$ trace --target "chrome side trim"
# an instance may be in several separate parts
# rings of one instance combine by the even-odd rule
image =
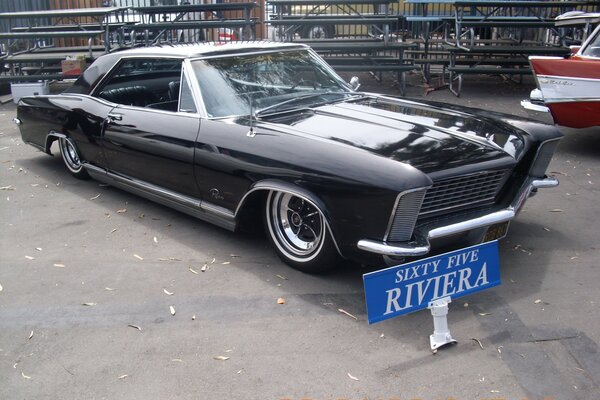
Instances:
[[[236,224],[235,217],[231,211],[173,191],[159,187],[149,183],[113,173],[85,162],[84,167],[91,177],[99,181],[106,183],[165,205],[192,216],[206,221],[232,231],[235,230]]]
[[[359,240],[357,244],[358,248],[365,251],[388,256],[398,257],[421,256],[427,254],[431,249],[430,241],[435,239],[490,226],[495,224],[509,221],[515,218],[529,196],[534,189],[554,187],[558,185],[558,180],[553,177],[548,177],[541,179],[529,178],[522,186],[512,203],[508,208],[501,210],[468,220],[448,225],[437,227],[423,233],[422,237],[413,242],[407,243],[389,243],[367,239]]]

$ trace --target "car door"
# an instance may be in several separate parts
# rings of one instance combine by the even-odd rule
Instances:
[[[147,183],[192,197],[198,197],[198,190],[193,174],[194,145],[200,128],[200,119],[192,105],[186,107],[180,100],[180,87],[189,87],[180,59],[151,59],[135,58],[122,60],[111,75],[98,91],[97,96],[115,103],[115,107],[108,115],[102,142],[108,166],[111,171],[143,183]]]

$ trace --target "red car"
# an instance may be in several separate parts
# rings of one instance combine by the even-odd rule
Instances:
[[[575,128],[585,128],[595,126],[600,126],[600,25],[597,27],[580,48],[573,48],[573,54],[566,58],[533,56],[529,59],[538,87],[531,92],[530,99],[522,101],[522,106],[529,110],[550,112],[556,124],[563,126]],[[577,16],[580,21],[595,24],[600,23],[600,13],[593,14],[581,14]]]

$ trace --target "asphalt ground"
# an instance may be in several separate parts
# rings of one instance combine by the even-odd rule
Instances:
[[[315,399],[527,400],[600,399],[600,308],[599,290],[600,231],[597,225],[600,212],[600,129],[564,130],[565,135],[549,168],[562,182],[558,188],[540,191],[511,225],[508,237],[500,243],[502,285],[455,301],[450,305],[449,326],[458,344],[430,353],[428,337],[433,329],[431,314],[426,310],[368,326],[361,278],[366,268],[349,264],[332,274],[318,277],[300,273],[281,263],[263,237],[231,233],[123,191],[91,181],[79,181],[65,171],[59,156],[50,157],[23,143],[12,121],[16,107],[7,103],[0,108],[0,399]],[[520,85],[494,77],[467,77],[462,97],[456,98],[446,90],[432,91],[426,98],[523,115],[519,102],[533,86],[530,81]],[[395,93],[389,82],[379,84],[363,75],[363,89]],[[413,75],[408,95],[422,99],[426,88]]]

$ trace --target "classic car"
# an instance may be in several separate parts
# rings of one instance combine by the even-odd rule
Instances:
[[[541,112],[550,112],[555,123],[559,125],[574,128],[584,128],[596,126],[600,126],[600,25],[598,25],[594,31],[580,47],[572,47],[572,55],[565,58],[561,57],[535,56],[530,57],[529,61],[537,83],[538,88],[533,90],[530,95],[530,99],[522,101],[522,105],[525,109]],[[600,24],[600,19],[600,13],[571,12],[557,18],[556,25],[563,26],[570,24]]]
[[[438,249],[468,245],[504,237],[507,227],[528,198],[540,188],[557,186],[557,180],[544,174],[562,133],[553,126],[492,112],[363,93],[344,81],[308,46],[290,43],[249,42],[220,44],[167,45],[126,50],[101,56],[62,94],[21,98],[15,119],[24,141],[51,155],[53,142],[57,141],[66,168],[77,178],[90,177],[146,197],[230,230],[263,226],[276,252],[287,264],[307,272],[322,272],[347,259],[373,266],[395,264],[406,258],[420,257]]]

